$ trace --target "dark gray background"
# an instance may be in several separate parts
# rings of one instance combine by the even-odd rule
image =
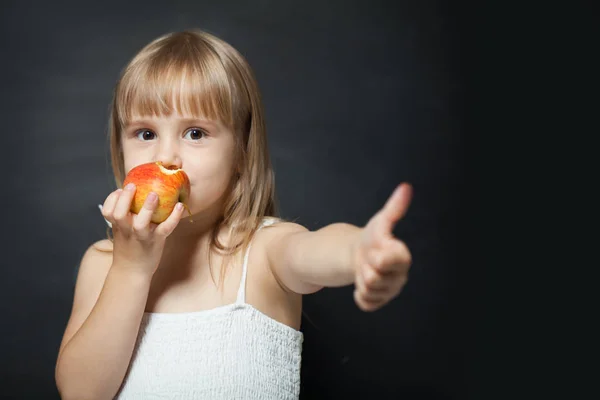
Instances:
[[[95,3],[17,2],[4,3],[1,29],[3,153],[5,164],[3,205],[5,228],[10,233],[0,280],[1,314],[0,396],[7,398],[58,398],[54,383],[54,363],[70,309],[78,263],[87,246],[105,235],[105,225],[97,207],[114,187],[109,162],[106,129],[111,91],[121,69],[143,45],[165,32],[200,27],[228,41],[248,59],[255,71],[264,98],[271,151],[276,172],[277,191],[284,216],[314,229],[339,220],[362,225],[381,207],[396,185],[404,180],[414,184],[414,201],[408,214],[394,232],[410,246],[414,261],[410,280],[402,295],[377,313],[363,313],[353,304],[352,287],[328,289],[305,298],[305,318],[302,398],[341,398],[353,394],[364,398],[441,399],[464,399],[468,386],[466,362],[472,339],[466,298],[471,289],[459,249],[463,242],[465,177],[464,114],[463,16],[442,1],[203,1]]]

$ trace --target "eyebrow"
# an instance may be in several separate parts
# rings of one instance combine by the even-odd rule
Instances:
[[[183,119],[178,119],[178,123],[182,125],[193,125],[198,124],[207,126],[213,130],[217,130],[218,126],[213,121],[197,118],[181,118]],[[152,120],[146,119],[136,119],[129,122],[125,124],[125,129],[130,129],[134,127],[151,126],[156,124]]]

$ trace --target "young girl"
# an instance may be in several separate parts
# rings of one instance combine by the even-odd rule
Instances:
[[[364,311],[376,310],[398,295],[406,281],[411,257],[406,245],[391,234],[395,223],[404,215],[411,198],[410,185],[400,185],[384,206],[363,228],[339,222],[312,232],[302,226],[276,217],[274,178],[269,157],[262,104],[254,77],[244,58],[227,43],[203,31],[188,31],[161,36],[141,50],[129,63],[116,85],[110,119],[111,156],[117,187],[121,187],[126,173],[139,164],[158,160],[169,168],[184,169],[192,183],[188,205],[191,215],[178,205],[166,221],[156,225],[149,220],[158,203],[156,194],[149,194],[139,214],[129,212],[136,187],[130,186],[112,192],[102,204],[102,215],[111,224],[113,237],[91,245],[81,260],[71,313],[58,354],[55,379],[62,399],[296,399],[299,395],[303,335],[300,330],[302,296],[324,288],[355,284],[355,303]]]

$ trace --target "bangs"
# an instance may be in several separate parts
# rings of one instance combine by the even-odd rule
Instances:
[[[200,49],[188,43],[178,48],[166,47],[145,55],[134,61],[124,73],[116,94],[116,114],[122,127],[138,117],[165,117],[175,113],[188,117],[212,120],[217,120],[231,128],[233,124],[233,106],[232,99],[235,95],[223,65],[217,56],[206,48]]]

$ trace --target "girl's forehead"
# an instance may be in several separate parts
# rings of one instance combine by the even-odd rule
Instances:
[[[125,123],[125,127],[150,123],[156,125],[174,125],[178,126],[183,125],[192,125],[199,124],[207,128],[217,130],[222,130],[226,128],[224,124],[218,119],[214,119],[203,115],[195,114],[183,114],[176,112],[171,112],[173,113],[163,115],[153,114],[149,114],[145,115],[141,114],[132,114],[130,118]]]
[[[161,114],[157,113],[131,113],[129,119],[130,121],[145,120],[163,120],[167,121],[190,120],[196,120],[215,121],[215,119],[209,117],[204,114],[197,113],[181,113],[177,111],[173,111],[173,112]]]
[[[229,126],[226,122],[231,110],[221,107],[219,100],[208,96],[178,96],[173,95],[169,96],[154,95],[154,96],[142,95],[144,96],[133,96],[125,101],[121,102],[118,113],[121,121],[123,125],[128,125],[141,121],[149,121],[166,123],[170,123],[182,121],[200,121],[217,125]]]

